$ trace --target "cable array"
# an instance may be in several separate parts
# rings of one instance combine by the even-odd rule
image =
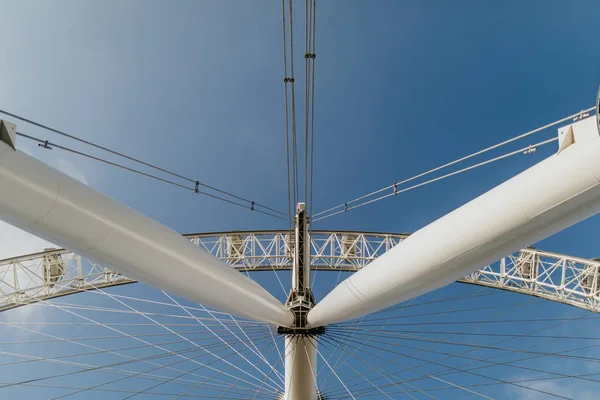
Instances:
[[[286,0],[282,0],[282,26],[283,60],[284,73],[285,119],[286,149],[287,179],[288,197],[288,220],[290,235],[292,227],[293,205],[297,203],[298,197],[298,178],[297,157],[296,134],[295,101],[295,83],[293,63],[293,23],[292,0],[288,0],[289,16],[289,22],[286,16]],[[288,50],[290,61],[288,65]],[[288,41],[288,30],[289,32],[289,44]]]
[[[291,230],[294,205],[298,203],[300,196],[299,182],[302,178],[299,171],[299,152],[298,145],[299,139],[297,130],[296,115],[294,64],[293,21],[292,0],[282,0],[282,18],[284,81],[286,150],[287,175],[288,187],[288,217]],[[303,197],[309,208],[308,213],[312,213],[312,200],[314,153],[314,92],[315,84],[314,77],[315,65],[316,0],[306,0],[305,7],[305,97],[304,122],[304,163],[303,180],[304,186]]]
[[[426,176],[493,150],[565,122],[579,119],[585,116],[589,112],[594,110],[594,107],[584,110],[535,129],[481,150],[455,160],[419,174],[364,195],[338,205],[318,213],[314,215],[313,222],[321,220],[394,196],[468,171],[518,154],[530,154],[540,147],[558,140],[558,138],[554,138],[547,140],[516,150],[458,170],[405,188],[398,188],[407,183]]]
[[[193,188],[178,182],[160,177],[149,173],[82,152],[55,143],[22,133],[16,133],[20,136],[36,142],[41,147],[45,149],[50,149],[54,148],[66,151],[75,154],[144,176],[175,186],[218,200],[280,219],[284,219],[285,213],[264,205],[229,192],[201,182],[147,162],[108,148],[34,121],[4,110],[0,110],[0,113],[4,114],[16,119],[57,134],[64,137],[84,144],[100,150],[150,168],[187,182],[193,184]],[[207,192],[205,189],[221,194],[219,195]]]
[[[316,56],[315,51],[316,15],[316,0],[306,0],[305,15],[305,116],[305,161],[304,178],[305,180],[304,197],[308,204],[308,215],[310,216],[312,212],[313,197],[312,195],[313,187],[314,145],[314,108],[315,70],[315,60]]]

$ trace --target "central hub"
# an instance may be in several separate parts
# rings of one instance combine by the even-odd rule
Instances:
[[[280,326],[276,329],[278,334],[291,335],[319,335],[325,333],[325,327],[318,327],[314,328],[308,327],[307,318],[308,313],[315,303],[314,298],[310,289],[306,289],[301,293],[292,291],[286,304],[288,308],[293,312],[295,318],[293,327],[284,327]]]
[[[307,317],[308,313],[315,303],[314,298],[310,289],[305,289],[301,292],[292,291],[289,296],[286,305],[289,310],[291,310],[295,317],[294,322],[294,327],[299,329],[303,329],[307,328]]]
[[[305,203],[299,203],[295,215],[295,228],[293,246],[290,250],[290,254],[292,254],[292,287],[286,303],[287,308],[294,313],[294,322],[292,327],[278,327],[278,333],[283,334],[317,334],[324,333],[324,328],[309,328],[307,324],[307,314],[316,303],[310,287],[310,253],[311,247],[310,236],[308,227],[309,223],[306,213],[306,208]],[[292,242],[286,245],[292,247]]]

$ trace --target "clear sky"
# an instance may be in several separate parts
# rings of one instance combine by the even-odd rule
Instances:
[[[0,109],[4,109],[282,210],[287,208],[281,22],[281,3],[267,0],[178,1],[0,0]],[[600,80],[600,54],[598,50],[600,2],[594,0],[416,1],[322,0],[317,5],[314,210],[319,211],[517,135],[593,105]],[[286,227],[285,223],[55,150],[45,151],[20,139],[18,147],[89,184],[93,187],[183,233]],[[556,151],[552,144],[529,156],[519,156],[317,223],[313,228],[405,232],[416,230]],[[535,245],[540,248],[585,257],[599,257],[597,216]],[[0,223],[0,259],[45,247]],[[295,0],[298,103],[303,104],[303,2]],[[88,149],[18,121],[18,130],[80,149]],[[554,136],[557,131],[549,130],[494,155]]]

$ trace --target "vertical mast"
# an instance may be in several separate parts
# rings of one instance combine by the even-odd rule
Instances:
[[[286,305],[294,313],[294,325],[290,327],[278,327],[278,333],[285,335],[285,391],[282,400],[315,400],[319,399],[316,380],[317,354],[317,335],[324,333],[324,328],[320,327],[314,328],[308,326],[306,320],[307,315],[311,308],[316,304],[310,286],[310,253],[311,249],[309,229],[309,223],[306,213],[306,203],[299,203],[296,210],[292,260],[291,290]]]

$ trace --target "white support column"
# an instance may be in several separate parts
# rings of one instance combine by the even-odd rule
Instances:
[[[305,203],[298,203],[295,218],[295,236],[292,275],[292,289],[286,306],[294,313],[295,322],[292,327],[284,328],[278,332],[285,335],[285,390],[282,400],[318,400],[316,378],[316,369],[317,359],[316,340],[313,335],[319,333],[313,332],[306,325],[306,315],[315,303],[310,287],[310,255],[311,247]]]
[[[316,371],[317,362],[316,339],[302,335],[287,335],[285,339],[285,392],[282,400],[317,400]]]

